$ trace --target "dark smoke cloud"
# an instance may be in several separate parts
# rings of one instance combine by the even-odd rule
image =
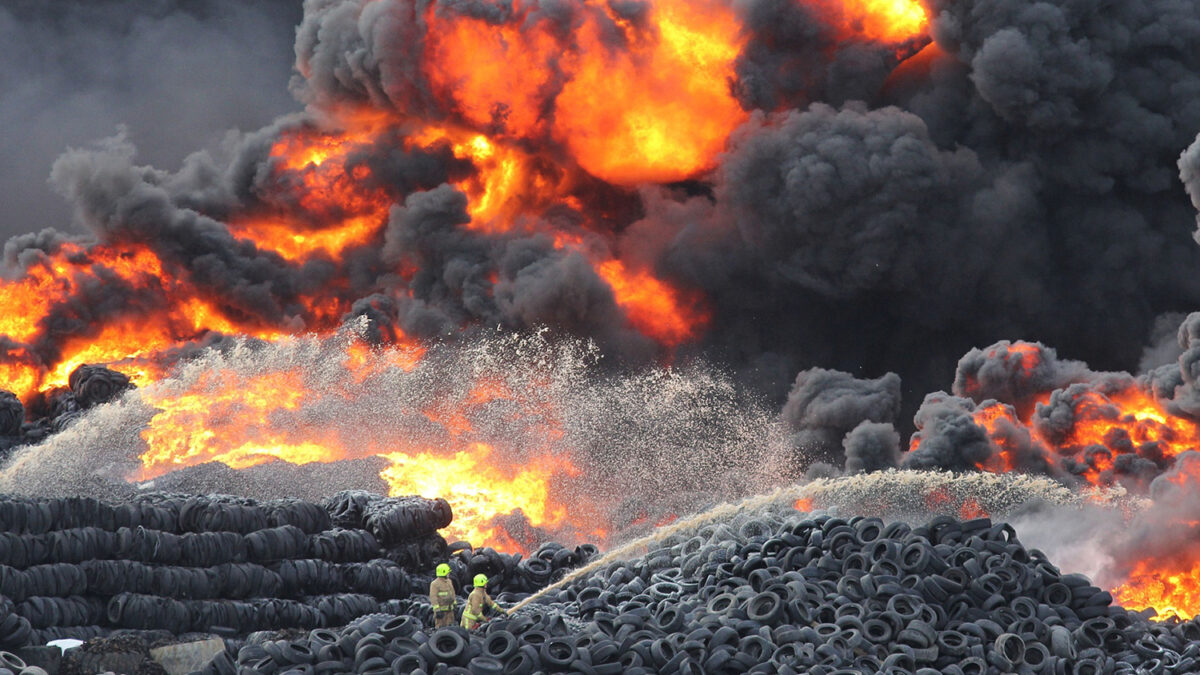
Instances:
[[[717,175],[713,200],[685,208],[650,202],[646,220],[630,229],[639,244],[659,251],[660,269],[709,290],[719,311],[711,343],[741,364],[747,381],[778,388],[762,366],[834,367],[855,372],[896,371],[906,384],[906,412],[918,404],[920,392],[944,386],[956,355],[1000,339],[1038,340],[1104,370],[1134,368],[1157,316],[1192,310],[1200,303],[1199,250],[1188,241],[1196,216],[1177,175],[1196,191],[1195,149],[1176,160],[1200,130],[1200,38],[1195,1],[1155,0],[1100,7],[1099,2],[1031,4],[1014,0],[940,0],[931,4],[936,44],[894,79],[842,106],[831,88],[798,81],[797,71],[837,79],[836,70],[788,68],[788,58],[810,58],[787,47],[822,34],[819,22],[791,2],[751,3],[752,42],[739,65],[744,103],[763,106],[786,105],[801,90],[831,103],[754,119],[737,134]]]
[[[976,423],[971,414],[976,407],[973,401],[941,392],[935,392],[926,396],[915,418],[917,431],[913,439],[919,442],[919,446],[904,456],[903,467],[914,469],[944,469],[954,471],[966,471],[975,470],[990,459],[995,449],[991,443],[986,430]]]
[[[0,185],[4,185],[4,199],[0,200],[0,238],[47,227],[67,228],[70,209],[45,184],[51,163],[64,149],[112,134],[120,124],[127,126],[147,163],[171,167],[202,145],[217,146],[229,128],[256,129],[284,111],[298,109],[285,87],[292,66],[294,29],[301,17],[301,0],[266,0],[250,3],[225,0],[13,0],[0,4],[0,40],[5,46],[5,58],[0,61],[0,129]]]
[[[781,413],[781,419],[791,432],[793,445],[807,460],[839,461],[844,438],[863,423],[871,422],[890,427],[900,409],[900,378],[892,372],[877,379],[858,379],[844,372],[816,368],[799,373]],[[880,468],[876,450],[866,451],[872,458],[864,460],[862,443],[879,445],[880,429],[860,432],[871,438],[856,439],[860,443],[854,460],[860,469],[870,466]],[[851,459],[847,458],[846,463],[849,471]]]
[[[1179,325],[1176,335],[1178,356],[1175,363],[1163,366],[1152,371],[1147,375],[1146,380],[1158,398],[1169,401],[1168,410],[1173,414],[1183,416],[1195,420],[1200,420],[1200,313],[1194,313],[1187,316]]]
[[[737,61],[735,91],[745,109],[779,110],[785,108],[803,108],[814,101],[840,105],[851,100],[873,101],[890,73],[903,57],[907,57],[929,39],[922,36],[905,45],[889,45],[846,34],[839,3],[804,3],[785,0],[753,0],[740,5],[750,37]]]
[[[1200,134],[1196,139],[1181,155],[1179,161],[1180,176],[1196,210],[1200,212]],[[1200,213],[1197,217],[1198,230],[1195,236],[1200,237]]]
[[[223,223],[177,204],[170,190],[171,179],[165,172],[133,164],[135,149],[124,137],[116,137],[92,149],[68,151],[55,162],[51,175],[52,184],[75,205],[76,217],[100,242],[133,241],[147,244],[161,256],[170,273],[188,271],[190,279],[245,316],[258,316],[269,324],[286,324],[289,317],[300,317],[301,309],[296,303],[296,292],[312,288],[328,280],[333,271],[314,262],[297,272],[274,252],[259,251],[252,243],[236,239]],[[120,310],[124,302],[117,300],[112,308],[101,306],[89,323],[100,325],[99,316]],[[107,279],[104,288],[107,292],[113,284]],[[128,294],[112,292],[114,299]]]
[[[846,435],[843,444],[846,457],[845,470],[846,474],[865,473],[897,467],[901,459],[900,448],[900,436],[891,423],[862,422]]]
[[[1022,419],[1028,418],[1039,396],[1072,383],[1090,380],[1094,375],[1085,363],[1078,361],[1060,360],[1055,350],[1040,344],[1022,343],[1014,344],[1008,341],[1002,341],[983,349],[972,349],[959,361],[952,390],[955,395],[973,399],[977,404],[991,398],[1013,405]]]

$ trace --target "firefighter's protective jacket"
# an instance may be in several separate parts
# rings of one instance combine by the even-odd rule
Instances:
[[[465,606],[463,610],[462,621],[462,626],[468,629],[472,629],[482,620],[485,608],[490,607],[499,611],[503,611],[501,607],[490,597],[484,588],[480,587],[476,587],[469,595]]]
[[[456,598],[456,593],[452,581],[447,577],[438,577],[433,580],[430,586],[429,596],[432,607],[434,611],[450,611],[454,609]]]

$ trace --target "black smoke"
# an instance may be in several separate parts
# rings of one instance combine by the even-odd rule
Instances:
[[[218,147],[229,128],[256,129],[282,113],[299,108],[284,87],[291,68],[294,28],[302,16],[302,0],[269,0],[247,3],[225,0],[65,0],[49,3],[38,0],[8,0],[0,5],[0,41],[6,46],[0,69],[4,92],[0,103],[0,179],[0,237],[51,227],[68,230],[70,208],[46,184],[50,164],[68,146],[79,146],[126,126],[138,145],[143,162],[175,168],[184,157],[200,147]]]

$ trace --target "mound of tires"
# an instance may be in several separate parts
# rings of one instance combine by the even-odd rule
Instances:
[[[414,497],[388,498],[356,491],[335,496],[323,504],[291,500],[259,501],[235,497],[146,493],[127,503],[111,504],[87,498],[29,499],[0,496],[0,649],[13,649],[61,638],[87,639],[132,631],[209,632],[235,638],[257,631],[341,627],[361,616],[384,612],[406,612],[413,608],[413,596],[426,594],[433,565],[450,558],[457,587],[469,591],[471,575],[484,571],[494,576],[498,588],[524,593],[535,591],[596,552],[585,547],[564,557],[553,546],[542,549],[536,562],[456,543],[454,553],[436,530],[449,524],[451,516],[447,502]]]
[[[297,641],[254,640],[215,658],[206,673],[504,673],[516,675],[538,672],[620,673],[913,673],[919,675],[1005,673],[1200,673],[1200,624],[1194,621],[1159,624],[1112,604],[1112,597],[1077,574],[1063,574],[1038,551],[1023,548],[1010,526],[981,518],[964,522],[942,517],[916,528],[871,518],[804,517],[779,513],[706,526],[695,532],[670,538],[637,560],[609,563],[550,591],[511,617],[493,618],[471,634],[459,628],[431,629],[425,608],[414,606],[406,616],[367,616],[339,631],[318,630]],[[521,594],[497,593],[500,604],[515,602]]]

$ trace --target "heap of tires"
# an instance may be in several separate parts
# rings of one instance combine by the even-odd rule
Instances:
[[[358,617],[381,612],[421,612],[419,597],[425,595],[433,565],[450,557],[458,587],[469,589],[469,575],[485,570],[496,577],[497,587],[526,593],[545,586],[568,559],[573,565],[586,559],[594,549],[555,560],[553,550],[533,564],[517,556],[457,544],[453,553],[436,530],[450,523],[450,509],[446,501],[353,493],[357,517],[340,508],[350,498],[342,492],[321,504],[292,500],[261,501],[232,497],[147,493],[128,503],[110,504],[88,498],[28,499],[0,496],[0,649],[12,649],[60,638],[87,639],[125,630],[180,633],[209,632],[236,639],[255,631],[343,626]]]
[[[768,514],[717,524],[670,538],[638,560],[608,563],[551,591],[511,617],[494,618],[472,633],[456,628],[432,629],[419,615],[365,617],[339,631],[317,630],[298,640],[254,639],[213,659],[205,673],[384,673],[687,673],[940,674],[1027,673],[1097,675],[1104,673],[1200,673],[1200,625],[1195,622],[1156,623],[1112,604],[1112,597],[1078,574],[1063,574],[1039,552],[1022,547],[1010,526],[983,519],[964,521],[940,517],[919,528],[875,519]],[[502,604],[520,596],[498,594]]]

